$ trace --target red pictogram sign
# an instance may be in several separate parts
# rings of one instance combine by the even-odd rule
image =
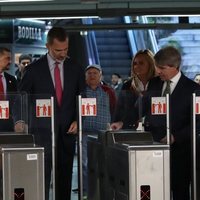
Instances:
[[[9,119],[9,101],[5,101],[4,100],[0,101],[0,119]]]
[[[95,116],[97,115],[97,111],[96,98],[82,98],[82,105],[81,103],[82,107],[82,116]]]
[[[161,115],[166,114],[166,97],[152,97],[151,102],[151,114],[154,115]]]
[[[36,117],[51,117],[51,103],[50,99],[37,99],[36,102]]]

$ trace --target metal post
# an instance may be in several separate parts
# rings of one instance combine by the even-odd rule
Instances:
[[[166,123],[167,127],[166,125],[167,131],[166,129],[167,135],[167,145],[170,145],[170,121],[169,117],[170,119],[169,114],[170,116],[169,107],[169,94],[166,94],[166,121],[167,125]]]
[[[78,184],[79,192],[78,199],[81,200],[82,200],[83,196],[83,180],[82,163],[82,108],[81,110],[82,100],[81,95],[78,95],[78,100],[77,98],[78,104]]]
[[[197,185],[196,178],[196,174],[197,176],[196,169],[196,94],[194,93],[192,94],[193,100],[192,117],[192,121],[193,125],[192,123],[193,128],[192,126],[193,133],[192,138],[193,136],[192,141],[192,155],[193,153],[192,157],[193,161],[192,159],[193,164],[192,177],[192,194],[193,200],[197,200],[197,188],[196,183]]]
[[[169,180],[168,184],[169,192],[171,192],[171,185],[170,187],[171,178],[170,173],[171,175],[171,163],[170,148],[171,139],[170,132],[170,107],[169,98],[169,94],[166,94],[166,130],[167,128],[166,132],[167,142],[166,146],[167,145],[169,149],[169,161],[168,165],[169,173]],[[170,193],[169,195],[169,200],[170,198]]]
[[[56,149],[55,138],[55,122],[54,113],[55,115],[54,110],[54,97],[51,97],[51,127],[52,131],[51,129],[52,133],[52,186],[53,200],[57,199],[54,197],[56,197],[55,192],[56,194],[56,190],[55,187],[56,189],[55,174],[56,170],[55,163],[56,159],[55,158]]]

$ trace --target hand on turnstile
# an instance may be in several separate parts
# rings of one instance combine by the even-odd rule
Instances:
[[[115,122],[111,124],[110,128],[113,130],[120,130],[123,126],[123,122],[121,121],[117,121],[119,122]]]
[[[17,121],[15,124],[14,128],[15,132],[20,133],[28,133],[28,126],[24,121],[20,120],[21,121]]]

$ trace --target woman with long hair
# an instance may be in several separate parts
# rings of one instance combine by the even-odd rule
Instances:
[[[136,110],[135,104],[138,98],[142,96],[144,96],[143,95],[147,89],[148,85],[150,79],[154,77],[156,73],[155,67],[154,56],[152,52],[150,50],[146,49],[147,50],[141,50],[136,53],[132,60],[131,67],[131,78],[123,84],[119,97],[114,119],[114,121],[111,125],[112,130],[118,130],[122,128],[124,129],[128,129],[137,128],[138,120],[139,114],[140,116],[140,111]],[[138,109],[141,109],[140,105]]]

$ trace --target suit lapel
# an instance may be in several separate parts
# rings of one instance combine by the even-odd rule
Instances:
[[[40,73],[43,73],[45,75],[46,83],[50,84],[49,85],[50,93],[55,94],[55,90],[52,78],[50,71],[50,69],[48,63],[47,56],[48,55],[44,56],[44,59],[41,64],[41,70],[42,70],[44,71]]]
[[[4,72],[4,74],[6,82],[6,85],[7,89],[6,87],[7,92],[11,92],[14,91],[15,87],[14,89],[14,84],[12,80],[11,78],[10,80],[10,75],[9,77],[8,73]]]
[[[181,76],[175,88],[174,89],[174,90],[171,95],[172,97],[179,96],[183,93],[181,92],[182,90],[183,84],[184,86],[184,81],[185,79],[183,74],[181,74]]]

